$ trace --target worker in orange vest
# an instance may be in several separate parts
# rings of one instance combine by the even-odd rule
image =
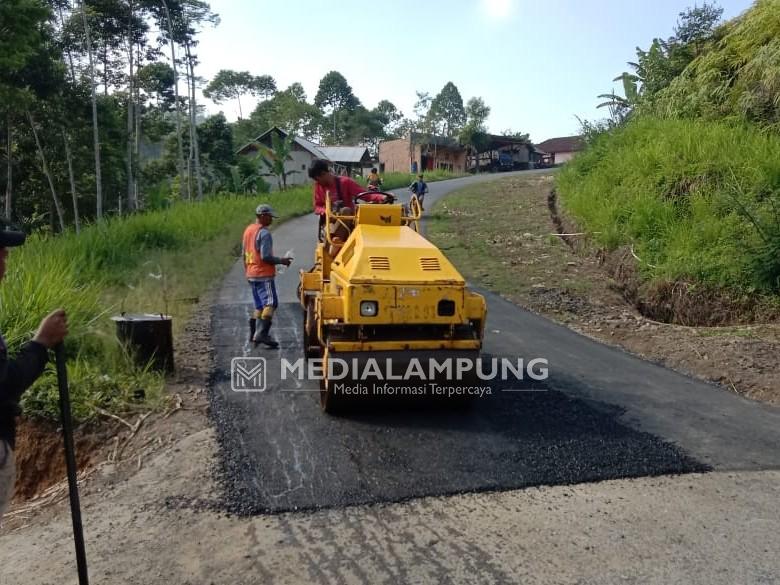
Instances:
[[[275,285],[276,265],[282,264],[289,267],[293,258],[281,258],[273,255],[273,244],[271,232],[268,228],[276,217],[270,205],[260,204],[256,209],[256,221],[245,228],[242,245],[245,273],[252,290],[255,311],[249,322],[250,328],[250,341],[257,345],[262,343],[270,348],[277,348],[279,344],[269,336],[273,314],[278,305],[278,297]],[[261,327],[257,328],[258,319]]]

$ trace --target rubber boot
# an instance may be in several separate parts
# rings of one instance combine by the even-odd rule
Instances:
[[[260,331],[256,334],[255,339],[255,343],[261,343],[272,349],[279,346],[278,342],[277,342],[270,337],[269,333],[272,323],[271,319],[260,319],[261,327]]]
[[[258,321],[254,318],[250,318],[249,321],[249,327],[250,331],[249,340],[250,342],[254,342],[254,339],[256,331],[256,321]]]

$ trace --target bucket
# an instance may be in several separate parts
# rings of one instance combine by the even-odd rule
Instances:
[[[160,314],[133,314],[124,313],[111,319],[116,323],[117,339],[131,351],[137,363],[143,367],[149,365],[152,370],[170,373],[174,371],[173,339],[172,330],[172,316]]]

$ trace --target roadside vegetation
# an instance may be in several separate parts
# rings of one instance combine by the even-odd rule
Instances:
[[[610,250],[633,245],[641,275],[650,280],[684,281],[722,288],[739,295],[760,293],[770,295],[780,292],[780,136],[760,132],[743,125],[695,120],[642,117],[595,140],[592,146],[559,174],[558,185],[566,209],[599,244]]]
[[[708,3],[682,12],[673,37],[655,40],[647,50],[639,50],[631,71],[619,76],[625,95],[604,94],[602,106],[609,109],[609,119],[583,123],[588,148],[559,174],[557,188],[562,210],[608,255],[628,250],[620,270],[636,272],[640,282],[632,288],[638,304],[649,306],[656,318],[693,325],[776,318],[780,299],[780,0],[759,0],[737,19],[720,24],[721,10]]]
[[[383,180],[383,189],[387,190],[398,189],[410,186],[417,178],[417,174],[393,172],[381,175]],[[433,182],[461,177],[466,175],[438,169],[423,172],[425,182]]]
[[[9,270],[0,289],[0,325],[12,353],[33,334],[41,317],[55,307],[66,307],[72,331],[66,342],[74,415],[80,421],[92,419],[100,409],[117,412],[158,405],[162,399],[163,376],[135,366],[118,344],[110,317],[122,311],[162,313],[173,315],[176,332],[183,326],[199,296],[236,260],[242,228],[253,220],[254,208],[260,200],[270,202],[283,219],[302,214],[311,210],[311,187],[254,197],[224,195],[196,204],[179,203],[166,210],[113,219],[83,228],[79,235],[71,232],[57,236],[33,235],[23,247],[13,250],[9,260]],[[58,411],[56,381],[53,372],[48,372],[22,397],[26,416],[56,419]]]
[[[118,343],[111,316],[124,312],[172,315],[176,345],[188,343],[179,335],[199,298],[236,261],[242,229],[254,219],[254,208],[260,201],[269,202],[280,216],[279,222],[311,211],[312,189],[311,184],[276,192],[250,196],[224,194],[193,203],[178,202],[165,209],[109,219],[83,227],[78,234],[72,230],[55,236],[41,231],[29,237],[25,245],[12,251],[8,270],[0,290],[0,328],[12,353],[33,334],[42,316],[60,305],[67,309],[72,330],[66,343],[74,416],[80,421],[91,420],[102,410],[114,413],[162,405],[164,376],[137,365]],[[22,398],[27,417],[58,418],[58,397],[55,374],[50,370]],[[393,173],[383,176],[386,189],[404,188],[415,179],[411,174]],[[426,181],[442,180],[458,176],[447,171],[426,173]]]

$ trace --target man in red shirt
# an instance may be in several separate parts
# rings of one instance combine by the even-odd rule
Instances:
[[[342,209],[354,207],[357,196],[364,193],[359,200],[375,203],[383,203],[392,202],[392,198],[380,193],[365,193],[366,189],[349,177],[337,176],[330,171],[328,161],[321,159],[314,160],[308,171],[309,177],[314,180],[314,186],[313,199],[314,213],[320,216],[320,226],[324,224],[326,196],[330,197],[331,205],[341,204]]]

